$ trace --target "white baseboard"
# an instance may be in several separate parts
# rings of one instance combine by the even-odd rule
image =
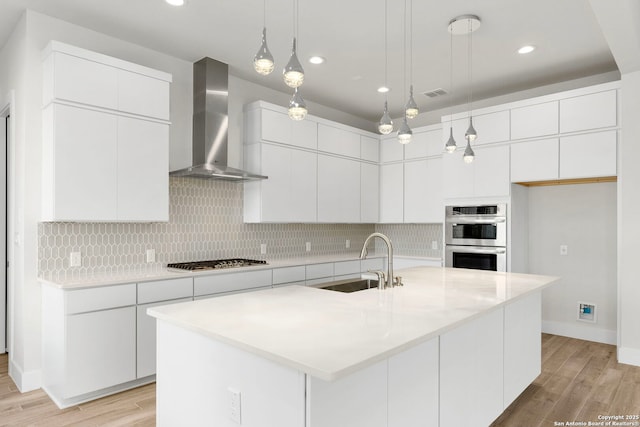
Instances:
[[[640,349],[624,347],[618,347],[618,362],[631,365],[640,366]]]
[[[11,359],[9,362],[9,374],[12,379],[21,393],[32,391],[41,388],[41,371],[37,370],[25,372]]]
[[[542,321],[542,332],[557,335],[607,344],[616,345],[617,343],[617,334],[615,330],[611,330],[596,328],[580,325],[575,325],[563,322],[547,321]]]

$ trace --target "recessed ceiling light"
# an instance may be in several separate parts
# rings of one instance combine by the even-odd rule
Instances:
[[[533,52],[536,48],[535,46],[531,45],[525,45],[518,49],[518,53],[521,54],[525,54]]]
[[[325,62],[325,58],[324,58],[320,56],[313,56],[309,58],[309,62],[316,65],[321,64]]]
[[[377,91],[380,93],[386,93],[390,91],[390,88],[389,88],[385,86],[382,86],[377,89]]]
[[[173,6],[183,6],[185,2],[185,0],[165,0],[166,2],[167,3]]]

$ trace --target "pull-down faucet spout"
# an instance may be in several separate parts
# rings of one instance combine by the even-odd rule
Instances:
[[[377,237],[383,240],[387,247],[387,256],[388,260],[387,269],[386,284],[380,282],[378,286],[382,289],[387,288],[392,288],[394,283],[393,268],[393,251],[392,244],[389,238],[385,235],[381,233],[375,232],[369,235],[365,241],[360,255],[360,259],[366,258],[367,254],[367,245],[373,238]]]

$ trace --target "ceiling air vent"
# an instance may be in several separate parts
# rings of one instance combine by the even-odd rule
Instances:
[[[441,88],[437,88],[437,89],[432,90],[422,93],[428,97],[432,98],[445,95],[447,94],[447,91],[445,89]]]

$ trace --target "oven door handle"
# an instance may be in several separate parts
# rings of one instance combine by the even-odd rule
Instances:
[[[465,253],[488,254],[506,254],[506,248],[500,247],[494,247],[496,248],[488,247],[464,246],[459,246],[447,245],[446,248],[449,251],[461,252]]]
[[[483,218],[455,218],[447,218],[446,221],[447,223],[460,224],[495,224],[507,222],[505,217],[498,217],[489,219]]]

